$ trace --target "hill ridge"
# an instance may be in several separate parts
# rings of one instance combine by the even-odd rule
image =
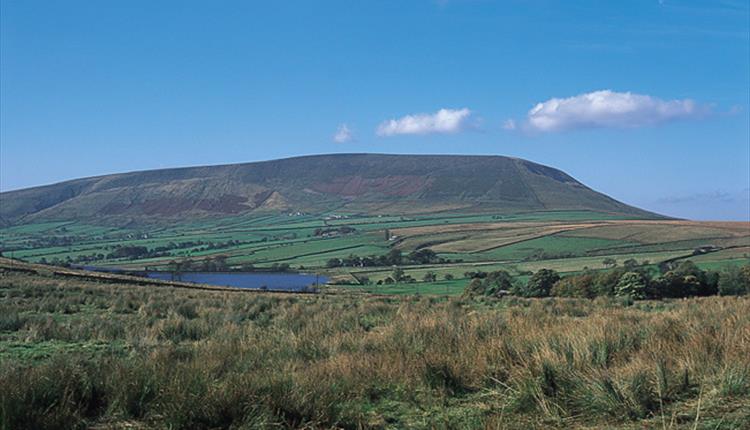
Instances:
[[[334,208],[343,211],[373,213],[423,213],[435,211],[500,212],[579,209],[618,213],[642,217],[659,217],[654,214],[627,205],[591,189],[563,171],[520,158],[495,155],[461,155],[433,154],[427,155],[348,153],[298,156],[273,160],[206,166],[194,166],[135,171],[75,179],[42,186],[0,193],[0,219],[5,225],[40,220],[105,220],[116,223],[183,219],[193,217],[234,215],[253,212],[289,210],[321,214]]]

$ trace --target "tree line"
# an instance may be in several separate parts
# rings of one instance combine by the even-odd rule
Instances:
[[[288,263],[274,263],[265,268],[258,268],[249,262],[238,266],[235,265],[231,266],[227,263],[227,255],[208,256],[201,260],[195,260],[187,259],[170,261],[167,265],[167,271],[174,273],[189,272],[227,272],[231,271],[244,272],[253,272],[258,271],[269,272],[289,272],[293,270]]]
[[[479,272],[465,288],[464,296],[501,296],[510,294],[525,297],[550,297],[594,298],[599,296],[626,297],[636,300],[708,296],[713,295],[742,295],[750,293],[750,264],[741,267],[729,265],[720,272],[701,269],[690,260],[682,262],[663,265],[656,272],[649,266],[629,264],[604,271],[586,270],[580,273],[562,277],[557,271],[550,269],[541,269],[531,275],[527,282],[522,282],[503,270],[487,273]]]
[[[437,264],[450,263],[451,261],[440,257],[432,250],[428,248],[422,248],[405,255],[398,249],[391,249],[387,254],[381,255],[374,255],[361,257],[352,254],[347,257],[341,258],[332,258],[327,261],[326,268],[347,267],[368,267],[399,266],[409,264],[419,265],[426,264]]]

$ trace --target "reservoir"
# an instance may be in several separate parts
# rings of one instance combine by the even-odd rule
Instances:
[[[224,272],[185,272],[175,275],[169,272],[146,272],[145,276],[154,279],[171,280],[237,288],[258,289],[273,291],[306,291],[326,283],[328,278],[314,274],[294,273]]]

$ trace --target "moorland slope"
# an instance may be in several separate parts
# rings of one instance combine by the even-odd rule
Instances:
[[[198,216],[225,216],[252,213],[290,211],[321,213],[334,210],[367,213],[487,212],[502,213],[547,210],[590,210],[650,218],[656,215],[622,203],[589,188],[562,171],[521,159],[499,156],[344,154],[299,157],[251,163],[142,171],[78,179],[45,186],[0,193],[0,222],[6,225],[45,220],[89,220],[123,222],[188,219]]]

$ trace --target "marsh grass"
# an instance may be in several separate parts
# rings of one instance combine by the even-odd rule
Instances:
[[[750,423],[750,302],[744,298],[712,298],[631,304],[608,300],[516,299],[465,301],[455,298],[246,294],[61,282],[55,278],[5,273],[0,280],[0,423],[3,429],[113,427],[132,425],[163,428],[559,428],[593,427],[682,428],[739,428]],[[32,355],[17,354],[18,347],[35,348],[54,345],[49,352]],[[700,398],[700,412],[694,420]]]

